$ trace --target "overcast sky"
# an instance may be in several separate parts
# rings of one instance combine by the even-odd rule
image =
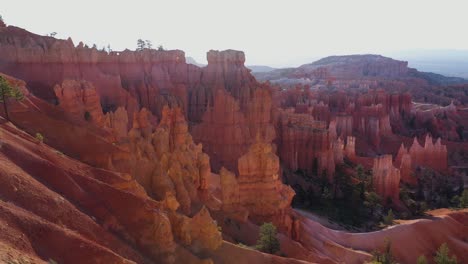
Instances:
[[[313,58],[336,54],[371,53],[388,53],[399,50],[418,49],[468,49],[468,0],[394,0],[390,1],[372,0],[290,0],[286,1],[264,0],[189,0],[185,1],[173,0],[164,1],[148,0],[117,1],[97,0],[0,0],[0,13],[7,24],[18,26],[38,34],[45,34],[56,31],[58,39],[72,37],[76,45],[80,41],[90,45],[95,43],[100,47],[109,44],[115,50],[134,49],[138,38],[151,40],[155,46],[160,44],[169,49],[181,49],[201,63],[206,62],[206,52],[211,49],[234,49],[246,51],[247,64],[279,66],[294,65],[308,62]]]

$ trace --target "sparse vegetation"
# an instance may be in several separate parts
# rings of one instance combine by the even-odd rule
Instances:
[[[459,207],[462,208],[468,208],[468,189],[464,189],[464,191],[463,191],[461,196],[459,200]]]
[[[419,256],[417,260],[417,264],[426,264],[428,263],[427,259],[424,255],[420,255],[422,256]]]
[[[384,224],[387,225],[392,225],[394,220],[394,216],[392,208],[391,210],[390,208],[386,216],[383,217]]]
[[[280,249],[280,243],[276,236],[277,236],[277,230],[276,226],[271,223],[264,223],[260,228],[260,232],[258,241],[257,242],[256,249],[257,249],[263,252],[273,254],[279,251]]]
[[[457,264],[458,262],[456,256],[449,257],[449,249],[446,243],[443,243],[439,248],[437,252],[436,251],[436,255],[434,258],[434,262],[437,264]]]
[[[146,42],[144,40],[140,39],[138,39],[137,42],[137,49],[135,50],[140,51],[141,51],[145,49],[146,47]]]
[[[152,49],[152,45],[153,46],[151,41],[149,40],[145,40],[146,46],[148,49]]]
[[[92,117],[91,116],[90,112],[89,111],[85,111],[84,115],[84,119],[87,121],[90,121]]]
[[[14,87],[8,83],[8,81],[2,76],[0,76],[0,103],[2,103],[4,107],[4,111],[5,117],[8,121],[11,121],[9,116],[8,107],[8,99],[14,99],[18,101],[20,101],[24,99],[24,95],[18,87]]]
[[[376,264],[395,264],[396,262],[391,252],[391,242],[389,239],[385,239],[385,244],[383,252],[377,251],[373,252],[373,258],[371,262],[369,263]]]
[[[37,141],[38,139],[39,143],[43,143],[44,139],[43,135],[41,133],[37,133],[36,132],[35,137]]]

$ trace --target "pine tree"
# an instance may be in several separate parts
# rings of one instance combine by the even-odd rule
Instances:
[[[434,262],[437,264],[457,264],[457,260],[456,256],[449,257],[449,249],[446,243],[443,243],[440,247],[436,253],[436,255],[434,258]]]
[[[146,47],[149,49],[152,49],[153,46],[151,41],[150,40],[146,40],[145,43],[146,43]]]
[[[144,40],[140,39],[138,39],[137,42],[137,51],[141,51],[145,49],[146,48],[146,44]]]
[[[371,263],[380,264],[395,264],[396,262],[394,259],[394,258],[391,251],[391,242],[387,237],[384,242],[385,243],[384,248],[384,252],[380,253],[382,252],[377,251],[373,253],[373,259]]]
[[[464,189],[464,190],[460,198],[460,204],[459,202],[460,208],[468,208],[468,189]]]
[[[389,209],[389,210],[386,216],[383,217],[384,223],[384,224],[388,225],[392,225],[393,223],[394,217],[392,209]]]
[[[260,228],[260,236],[256,246],[257,249],[263,252],[272,254],[275,253],[280,250],[280,243],[276,236],[277,235],[277,231],[276,226],[271,223],[264,223]]]
[[[8,109],[8,99],[10,98],[19,101],[23,100],[24,96],[20,90],[16,87],[11,86],[3,76],[0,76],[0,103],[2,103],[4,107],[5,116],[8,121],[10,121],[10,119]]]

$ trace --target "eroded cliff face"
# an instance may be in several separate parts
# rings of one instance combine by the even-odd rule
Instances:
[[[2,182],[2,221],[9,226],[6,232],[23,236],[28,239],[30,248],[36,248],[30,254],[45,259],[52,259],[59,262],[76,263],[90,260],[117,263],[144,263],[148,262],[167,263],[177,263],[185,259],[176,253],[177,248],[183,245],[194,253],[186,253],[201,261],[195,254],[199,252],[200,247],[207,250],[215,250],[221,243],[221,235],[206,209],[202,209],[190,218],[175,212],[176,207],[166,199],[158,202],[148,197],[144,189],[130,175],[94,168],[67,157],[2,120],[0,127],[1,143],[0,151]],[[3,237],[2,241],[21,251],[25,250],[17,241]],[[178,219],[183,219],[185,229],[180,229]],[[77,249],[76,242],[81,245]]]
[[[182,108],[186,116],[192,121],[199,122],[208,105],[213,103],[213,99],[216,90],[223,89],[227,91],[239,101],[242,108],[246,107],[257,84],[255,79],[244,65],[245,57],[243,52],[231,50],[223,51],[211,51],[207,54],[208,66],[203,69],[191,64],[186,64],[184,52],[179,50],[164,51],[148,50],[138,51],[106,52],[86,47],[81,43],[76,47],[71,39],[63,40],[36,35],[20,28],[11,26],[0,28],[0,71],[24,80],[35,95],[49,102],[54,102],[58,99],[52,87],[68,79],[73,80],[85,80],[95,86],[105,112],[114,110],[120,107],[125,107],[131,119],[134,112],[144,107],[160,118],[163,105],[177,106]]]
[[[376,192],[378,194],[384,199],[385,203],[391,199],[391,203],[399,204],[399,198],[400,170],[394,167],[392,157],[391,155],[384,155],[379,157],[374,158],[374,164],[372,170],[373,175],[372,178],[373,185]]]
[[[447,149],[446,145],[442,145],[440,137],[434,144],[433,139],[430,135],[426,135],[424,143],[424,147],[420,145],[418,139],[415,137],[412,144],[409,148],[406,148],[403,143],[400,147],[395,159],[395,163],[400,167],[402,180],[411,185],[416,186],[417,182],[417,178],[413,173],[418,166],[431,168],[442,173],[447,172],[448,168],[448,163]]]
[[[212,157],[213,163],[212,167],[216,172],[223,166],[233,171],[237,171],[237,161],[242,155],[246,153],[250,145],[254,143],[256,136],[258,136],[267,142],[271,142],[275,136],[275,131],[271,121],[271,97],[268,90],[259,88],[254,93],[247,103],[245,111],[242,111],[237,100],[225,90],[221,89],[217,91],[215,96],[214,105],[209,107],[203,116],[203,121],[198,125],[193,128],[192,133],[196,142],[202,142],[207,153]]]
[[[100,102],[100,98],[96,91],[95,87],[90,83],[85,81],[66,80],[60,85],[54,86],[54,91],[59,103],[59,105],[70,117],[79,121],[91,121],[99,125],[103,125],[104,117]]]
[[[259,137],[257,137],[257,142],[250,146],[249,150],[246,154],[239,158],[238,167],[239,174],[238,177],[223,168],[221,171],[221,186],[223,209],[238,219],[245,220],[248,212],[248,218],[257,224],[261,224],[265,222],[273,222],[280,230],[286,234],[291,235],[292,223],[292,219],[290,213],[290,206],[292,199],[295,194],[291,187],[283,184],[280,177],[280,165],[278,156],[274,154],[271,144],[265,142]]]
[[[151,113],[144,109],[134,115],[133,128],[129,131],[128,136],[130,143],[130,151],[132,160],[130,165],[133,175],[147,191],[158,199],[163,199],[167,194],[171,194],[175,196],[180,204],[180,208],[185,214],[190,215],[195,208],[199,208],[200,202],[198,192],[206,191],[206,187],[207,178],[210,174],[210,163],[208,155],[202,152],[202,145],[195,145],[188,131],[188,125],[180,108],[175,108],[171,109],[165,106],[162,111],[162,118],[158,125],[154,128],[150,121],[151,117]],[[117,169],[119,164],[114,164]]]

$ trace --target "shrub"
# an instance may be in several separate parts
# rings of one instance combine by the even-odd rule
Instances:
[[[443,243],[439,248],[437,252],[436,251],[436,255],[434,258],[434,262],[437,264],[457,264],[457,259],[455,256],[449,257],[449,249],[446,243]]]
[[[394,217],[392,209],[390,209],[387,214],[387,215],[383,217],[384,224],[387,225],[392,225],[394,220]]]
[[[280,249],[280,243],[276,236],[277,234],[277,230],[276,226],[271,223],[264,223],[260,228],[260,236],[256,246],[257,249],[263,252],[273,254],[279,251]]]
[[[36,132],[35,137],[39,142],[39,143],[43,143],[44,138],[42,134],[41,133],[37,133]]]
[[[89,111],[87,111],[84,113],[84,117],[86,121],[90,121],[91,119],[91,115]]]
[[[384,244],[385,242],[384,250],[383,252],[375,251],[373,254],[373,258],[371,263],[378,264],[376,263],[387,264],[392,264],[396,263],[393,256],[391,252],[391,244],[390,240],[386,239],[385,240]]]
[[[428,263],[426,257],[424,255],[420,255],[422,256],[419,256],[417,260],[417,264],[426,264]]]
[[[464,190],[460,198],[460,200],[459,207],[462,208],[468,208],[468,189],[464,189]]]

